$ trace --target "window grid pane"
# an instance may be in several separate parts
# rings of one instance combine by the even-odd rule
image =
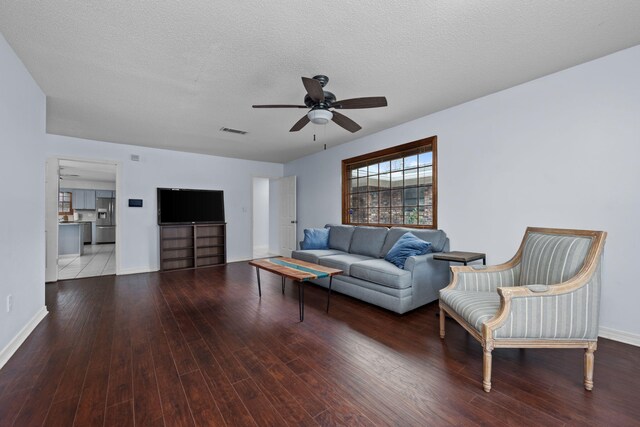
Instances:
[[[369,191],[376,191],[378,190],[379,182],[379,175],[371,175],[373,176],[369,176],[368,180],[369,184]]]
[[[407,151],[401,151],[394,156],[386,151],[382,157],[365,160],[346,166],[343,178],[349,182],[343,187],[347,192],[345,202],[347,211],[344,218],[351,224],[392,225],[409,225],[435,228],[433,198],[433,178],[434,158],[432,150],[433,146],[431,142],[419,147],[413,142],[414,148]]]
[[[379,186],[382,190],[383,188],[387,189],[390,188],[391,184],[390,179],[391,181],[391,176],[389,173],[379,174],[378,179]]]

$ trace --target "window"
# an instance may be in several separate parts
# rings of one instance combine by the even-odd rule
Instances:
[[[72,208],[72,192],[63,192],[59,192],[58,205],[58,211],[59,215],[65,215],[73,213]]]
[[[403,225],[418,228],[437,228],[437,170],[436,151],[437,136],[428,138],[344,160],[342,164],[343,202],[343,223],[356,225],[395,226]]]

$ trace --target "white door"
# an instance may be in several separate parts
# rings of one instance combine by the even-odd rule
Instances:
[[[296,201],[296,176],[291,176],[280,179],[280,224],[279,228],[280,246],[280,254],[287,257],[291,256],[291,251],[296,249],[297,228]]]
[[[58,280],[58,203],[59,181],[59,170],[58,159],[47,159],[46,163],[45,180],[45,234],[46,246],[45,269],[45,282],[54,282]]]

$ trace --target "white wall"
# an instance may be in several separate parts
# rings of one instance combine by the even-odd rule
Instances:
[[[46,156],[70,159],[112,161],[118,164],[117,203],[117,233],[119,269],[120,274],[155,270],[159,269],[159,263],[156,188],[162,187],[224,190],[227,227],[227,260],[230,262],[252,258],[251,220],[252,176],[282,176],[283,164],[278,164],[243,160],[101,142],[55,135],[46,135]],[[143,198],[143,208],[128,208],[128,198]],[[130,154],[140,155],[140,162],[130,160]]]
[[[0,211],[0,269],[0,367],[47,312],[44,306],[45,224],[45,158],[110,161],[118,164],[118,253],[120,273],[129,273],[159,269],[158,236],[156,209],[156,187],[171,187],[220,189],[225,191],[228,261],[252,258],[251,228],[251,189],[253,176],[282,177],[283,165],[137,147],[46,134],[45,97],[4,39],[0,36],[0,152],[0,175],[5,183],[1,192],[3,207]],[[128,198],[143,198],[144,208],[127,208]],[[5,305],[8,294],[14,297],[14,307],[10,313],[6,312]],[[132,162],[129,157],[133,153],[140,155],[140,162]],[[20,220],[16,224],[16,212],[20,212]]]
[[[269,213],[269,178],[253,177],[253,250],[258,249],[267,250],[269,246],[269,226],[270,222]]]
[[[597,229],[608,231],[604,269],[601,324],[605,329],[632,334],[632,338],[640,342],[640,287],[634,278],[634,261],[640,254],[640,166],[640,45],[614,54],[357,140],[285,165],[285,175],[298,175],[298,215],[300,236],[303,229],[341,221],[341,159],[434,135],[438,135],[439,227],[450,235],[452,249],[487,252],[489,263],[504,262],[514,254],[527,226]]]
[[[2,202],[0,215],[0,367],[19,343],[21,329],[33,327],[44,313],[44,272],[45,261],[44,240],[44,160],[45,96],[4,39],[0,35],[0,178],[3,183],[0,198]],[[6,300],[8,295],[13,295],[14,305],[12,312],[6,312]]]

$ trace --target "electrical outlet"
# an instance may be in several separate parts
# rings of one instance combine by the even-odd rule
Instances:
[[[7,297],[6,304],[6,310],[7,312],[11,312],[13,307],[13,297],[12,295],[8,295]]]

